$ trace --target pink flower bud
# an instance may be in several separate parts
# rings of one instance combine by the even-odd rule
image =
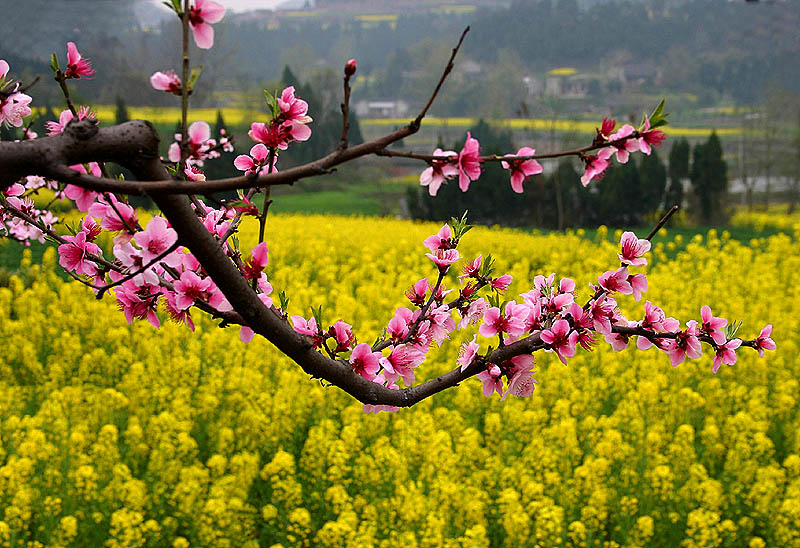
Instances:
[[[350,77],[354,75],[357,69],[357,63],[355,58],[348,60],[345,66],[344,72],[346,76]]]

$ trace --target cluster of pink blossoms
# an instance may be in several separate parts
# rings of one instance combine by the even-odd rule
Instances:
[[[269,149],[286,150],[290,142],[297,141],[301,142],[310,139],[311,129],[306,125],[314,120],[308,115],[308,106],[307,102],[295,96],[295,89],[292,85],[283,90],[280,96],[274,99],[273,118],[267,123],[256,122],[252,123],[248,134],[255,142],[263,144]]]
[[[586,186],[594,179],[601,180],[609,166],[611,157],[616,156],[617,161],[622,164],[627,163],[631,153],[640,151],[649,156],[653,146],[658,147],[667,136],[663,131],[656,129],[651,129],[650,116],[645,116],[642,127],[637,131],[633,126],[626,124],[615,132],[616,120],[604,118],[594,142],[600,145],[608,143],[609,145],[602,148],[595,154],[582,156],[585,166],[585,172],[581,179],[582,184]]]
[[[595,138],[592,148],[598,150],[596,154],[580,153],[585,165],[585,171],[581,179],[584,187],[593,179],[601,179],[609,166],[611,157],[616,156],[618,163],[627,163],[631,152],[641,151],[649,156],[653,146],[659,146],[666,136],[664,132],[651,127],[650,116],[645,116],[641,126],[638,130],[627,123],[615,132],[616,121],[604,118]],[[427,186],[430,196],[436,196],[443,183],[457,177],[459,181],[459,187],[464,193],[468,190],[470,183],[477,180],[481,173],[481,165],[485,160],[480,154],[479,141],[468,132],[465,144],[460,152],[444,151],[438,148],[434,150],[432,159],[428,160],[429,166],[420,174],[420,185]],[[499,159],[503,168],[509,170],[512,190],[517,193],[523,193],[523,182],[529,177],[543,172],[543,167],[535,160],[536,150],[529,147],[522,147],[514,154],[507,154]],[[659,124],[665,123],[661,106],[654,113],[659,118]]]
[[[23,118],[31,115],[32,110],[29,106],[32,100],[30,96],[18,91],[19,87],[18,83],[13,81],[7,82],[6,77],[10,69],[9,64],[4,60],[0,58],[0,124],[10,125],[16,127],[21,127]]]
[[[233,152],[233,144],[223,128],[218,139],[211,138],[211,129],[208,123],[204,121],[197,121],[188,126],[187,133],[187,152],[186,163],[189,168],[198,168],[203,166],[205,160],[219,158],[220,151]],[[168,149],[168,159],[172,162],[179,162],[181,158],[181,134],[174,134],[175,140]],[[187,176],[192,180],[205,180],[195,176],[201,173],[198,169],[187,169]]]
[[[701,307],[700,321],[690,320],[682,330],[679,320],[667,317],[663,310],[649,301],[645,302],[642,320],[628,320],[619,310],[614,295],[632,295],[637,302],[648,289],[645,274],[628,272],[630,267],[646,266],[650,242],[628,231],[622,234],[619,257],[622,267],[600,274],[597,285],[590,285],[592,295],[582,307],[576,300],[576,284],[571,278],[536,275],[531,290],[520,294],[520,301],[507,301],[501,307],[501,292],[506,291],[513,280],[509,274],[493,278],[491,258],[476,257],[461,270],[459,296],[447,304],[444,297],[453,292],[442,284],[445,274],[460,257],[456,247],[465,230],[456,222],[453,228],[447,224],[423,242],[429,251],[427,255],[437,268],[439,276],[435,285],[423,277],[405,293],[413,308],[399,307],[388,323],[383,339],[372,346],[357,342],[350,325],[340,320],[324,331],[316,318],[290,317],[295,330],[312,338],[313,346],[336,358],[338,354],[350,352],[349,362],[356,374],[391,389],[400,389],[399,381],[410,387],[416,380],[415,370],[425,359],[435,342],[438,347],[455,330],[478,324],[478,334],[462,345],[456,362],[463,373],[470,368],[482,384],[485,397],[497,393],[503,400],[509,395],[524,397],[532,395],[536,384],[533,353],[538,350],[554,353],[565,365],[579,347],[591,352],[600,335],[616,352],[627,348],[633,336],[640,351],[654,346],[668,355],[673,366],[679,365],[687,358],[700,358],[703,342],[712,347],[714,358],[712,370],[715,374],[722,364],[733,365],[737,359],[736,350],[743,344],[725,319],[714,317],[709,306]],[[488,339],[497,338],[500,347],[524,340],[530,343],[527,350],[502,363],[490,363],[491,349],[481,356],[478,335]],[[775,342],[770,338],[772,326],[767,325],[756,340],[745,342],[761,353],[775,349]],[[364,405],[366,412],[395,411],[396,407]],[[487,298],[477,296],[484,287],[492,292]],[[454,311],[461,317],[457,322],[453,317]]]
[[[127,320],[146,319],[157,328],[161,325],[157,313],[160,303],[172,319],[194,328],[190,312],[191,306],[199,306],[208,312],[226,312],[232,309],[220,290],[203,270],[196,258],[186,249],[176,245],[177,235],[164,217],[155,216],[143,230],[139,225],[135,210],[111,195],[108,203],[101,198],[91,204],[85,217],[75,234],[64,236],[58,248],[59,264],[74,275],[81,276],[99,291],[112,290]],[[252,249],[250,259],[240,262],[242,275],[253,282],[260,299],[268,307],[272,306],[272,288],[264,271],[268,263],[268,250],[264,242]],[[230,228],[235,211],[231,209],[218,210],[207,208],[198,212],[205,227],[220,240],[221,245],[232,258],[237,257],[239,252],[221,240]],[[104,229],[115,233],[112,259],[106,259],[95,241]],[[254,333],[248,326],[242,326],[242,340],[248,342]]]
[[[2,197],[8,204],[34,220],[36,224],[31,224],[11,214],[9,210],[0,204],[0,235],[14,239],[29,247],[31,241],[45,242],[45,232],[38,227],[49,229],[58,222],[58,218],[49,210],[37,209],[31,196],[41,189],[47,188],[52,189],[57,188],[54,182],[38,176],[28,176],[23,180],[14,184],[2,191]]]

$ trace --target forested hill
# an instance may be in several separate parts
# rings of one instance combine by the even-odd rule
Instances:
[[[752,2],[717,0],[514,0],[509,2],[408,0],[404,3],[319,0],[315,10],[232,14],[215,27],[218,40],[215,48],[194,57],[207,68],[202,78],[207,91],[196,96],[197,103],[219,101],[219,93],[236,90],[256,91],[278,79],[287,64],[305,81],[333,66],[336,74],[347,57],[358,57],[361,82],[356,84],[356,98],[399,96],[413,104],[428,87],[464,26],[473,27],[458,66],[468,74],[456,75],[446,101],[438,106],[451,115],[484,104],[499,92],[498,82],[521,89],[524,75],[542,76],[557,67],[571,67],[600,82],[619,67],[642,67],[657,74],[650,86],[662,92],[689,93],[709,105],[725,97],[739,104],[759,103],[765,85],[772,84],[800,92],[800,32],[800,7],[797,2]],[[78,85],[77,93],[92,101],[111,102],[118,93],[130,104],[164,102],[164,96],[138,86],[153,72],[179,65],[177,18],[165,18],[159,25],[143,24],[140,15],[147,2],[108,0],[0,0],[0,58],[15,59],[11,70],[28,78],[40,72],[52,50],[63,56],[65,42],[73,39],[93,62],[104,86]],[[510,115],[514,101],[508,100],[493,114]],[[57,91],[41,88],[36,94],[53,92],[53,101],[58,101]],[[609,85],[601,91],[614,93]]]
[[[466,52],[479,61],[496,62],[500,51],[513,50],[532,65],[545,70],[554,66],[577,66],[585,69],[608,66],[613,60],[638,62],[663,67],[666,84],[674,89],[690,84],[699,84],[719,92],[728,92],[742,103],[757,101],[764,82],[772,81],[800,92],[800,6],[794,2],[750,3],[743,1],[707,0],[690,0],[679,2],[596,1],[589,9],[579,9],[579,0],[516,0],[508,10],[492,12],[484,11],[477,17],[472,38],[465,46]]]

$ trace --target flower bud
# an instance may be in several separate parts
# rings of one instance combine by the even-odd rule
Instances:
[[[345,66],[344,72],[346,76],[350,77],[354,75],[356,71],[357,67],[357,63],[355,58],[348,60]]]

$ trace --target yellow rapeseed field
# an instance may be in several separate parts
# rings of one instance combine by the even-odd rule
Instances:
[[[158,332],[146,323],[128,325],[110,297],[97,301],[84,286],[57,278],[54,249],[39,267],[27,261],[0,292],[0,547],[328,547],[332,548],[639,547],[800,547],[800,454],[799,377],[800,242],[784,234],[743,244],[712,232],[677,252],[668,235],[653,247],[649,298],[678,319],[698,318],[701,305],[710,303],[716,315],[744,321],[742,336],[751,338],[770,322],[778,349],[763,358],[744,348],[736,365],[711,374],[711,356],[672,367],[661,352],[629,349],[615,355],[605,344],[562,365],[553,354],[536,354],[539,385],[532,398],[484,399],[477,379],[395,414],[364,415],[360,404],[334,388],[321,386],[261,339],[243,346],[236,328],[222,329],[196,314],[197,332],[168,323]],[[275,216],[268,225],[271,282],[291,296],[290,313],[308,315],[308,305],[324,304],[326,321],[347,320],[363,342],[372,342],[403,298],[402,291],[422,276],[434,275],[421,241],[439,226],[381,219]],[[554,272],[577,280],[583,298],[599,274],[618,265],[617,250],[601,230],[595,243],[575,234],[531,235],[509,230],[476,228],[462,241],[461,255],[494,254],[499,270],[515,276],[510,295],[529,290],[534,274]],[[423,380],[454,367],[459,344],[471,334],[458,335],[416,370]],[[641,318],[643,304],[621,299],[627,317]],[[255,245],[253,225],[241,237],[245,250]]]
[[[767,230],[777,230],[798,236],[800,236],[800,212],[796,211],[791,214],[786,213],[786,208],[782,206],[773,206],[766,210],[739,210],[730,218],[730,223],[734,226],[748,227],[760,232]]]

